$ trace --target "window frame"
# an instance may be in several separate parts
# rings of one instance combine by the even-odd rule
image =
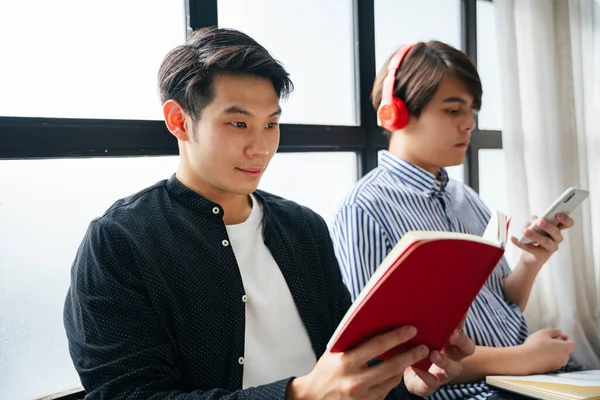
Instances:
[[[170,135],[163,121],[16,117],[0,117],[0,159],[70,158],[75,157],[123,157],[176,155],[178,151],[176,139]],[[375,63],[374,0],[354,2],[355,28],[354,33],[358,42],[357,57],[359,93],[360,126],[281,124],[280,152],[355,151],[360,160],[358,176],[363,176],[377,166],[377,151],[387,148],[387,142],[376,122],[376,116],[369,100],[370,89],[376,72]],[[475,128],[465,164],[465,183],[478,191],[478,150],[482,148],[502,148],[500,131],[479,130]],[[185,0],[187,32],[203,27],[216,25],[218,21],[217,0]],[[477,58],[476,0],[461,0],[461,32],[463,49],[476,64]]]
[[[502,132],[499,130],[480,130],[476,123],[476,127],[471,136],[471,141],[466,156],[464,174],[464,182],[472,188],[475,192],[479,193],[479,149],[502,149]],[[461,0],[462,12],[461,11],[462,27],[461,35],[462,39],[462,47],[477,67],[477,1],[493,1],[491,0]]]

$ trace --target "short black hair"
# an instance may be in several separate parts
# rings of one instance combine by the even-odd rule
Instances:
[[[159,69],[158,76],[159,95],[162,103],[172,99],[178,102],[186,113],[194,120],[199,120],[203,109],[214,99],[213,84],[214,77],[221,74],[228,75],[240,75],[255,76],[268,79],[272,82],[277,96],[281,99],[286,98],[293,90],[293,85],[288,73],[280,62],[274,59],[266,49],[245,33],[232,29],[212,27],[197,29],[191,34],[186,43],[175,48],[166,55]]]

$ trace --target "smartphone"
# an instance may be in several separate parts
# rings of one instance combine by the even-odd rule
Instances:
[[[569,215],[571,213],[589,196],[589,191],[582,189],[571,187],[562,193],[546,211],[546,212],[536,219],[528,228],[544,236],[548,236],[548,234],[540,229],[537,225],[543,218],[548,222],[556,226],[558,222],[556,219],[556,215],[561,214]],[[528,244],[533,243],[531,239],[521,234],[518,240],[521,244]]]

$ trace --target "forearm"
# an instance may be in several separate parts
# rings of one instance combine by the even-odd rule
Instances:
[[[504,293],[505,299],[517,305],[524,311],[528,301],[535,280],[539,272],[540,268],[531,267],[525,266],[521,261],[503,282]]]
[[[170,390],[165,388],[164,385],[146,381],[131,381],[127,383],[127,387],[121,387],[110,382],[97,390],[89,391],[86,398],[91,400],[133,398],[161,400],[261,400],[266,398],[276,400],[285,400],[290,398],[287,396],[289,384],[292,378],[288,378],[268,384],[249,388],[231,391],[217,388],[213,389],[186,391],[174,388]]]
[[[485,379],[486,376],[493,375],[524,375],[528,373],[527,369],[527,363],[523,354],[522,346],[500,347],[495,347],[477,346],[473,355],[466,358],[462,361],[463,369],[462,374],[451,382],[455,384],[477,382]]]

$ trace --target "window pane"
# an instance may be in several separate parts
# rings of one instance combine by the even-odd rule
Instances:
[[[461,45],[461,35],[460,0],[375,0],[375,17],[376,67],[378,72],[389,57],[402,45],[420,41],[437,40],[442,41],[460,49]]]
[[[462,165],[447,167],[446,170],[450,178],[460,182],[464,184],[464,165],[460,164]]]
[[[310,208],[321,215],[329,225],[332,221],[333,217],[342,201],[357,181],[358,170],[357,155],[352,152],[319,152],[317,153],[279,153],[274,156],[261,182],[260,188],[267,191],[297,202]]]
[[[502,130],[502,113],[501,94],[499,74],[495,24],[494,11],[494,7],[492,1],[479,0],[476,5],[477,9],[477,53],[478,69],[482,82],[484,94],[482,104],[482,108],[479,114],[478,123],[479,129],[498,130]]]
[[[311,124],[358,125],[353,19],[353,0],[324,1],[320,0],[286,1],[276,0],[218,0],[219,26],[239,29],[254,38],[286,67],[295,85],[295,89],[291,97],[283,105],[282,122],[288,123]]]
[[[505,166],[504,154],[502,149],[479,149],[479,173],[480,197],[491,210],[495,210],[502,211],[510,217],[511,215],[508,204],[508,187]],[[517,265],[520,254],[519,248],[515,246],[510,245],[506,247],[505,256],[512,269]],[[516,236],[520,233],[521,227],[514,224],[514,219],[511,225],[509,234]]]
[[[490,209],[509,213],[508,204],[506,174],[504,155],[502,149],[479,149],[479,189],[480,197]]]
[[[185,41],[185,20],[184,1],[161,0],[149,2],[144,0],[107,0],[100,2],[88,2],[76,0],[56,0],[52,1],[0,1],[0,38],[0,57],[5,60],[0,67],[0,116],[130,119],[160,119],[162,115],[157,91],[156,77],[160,63],[169,50]]]
[[[91,220],[100,215],[117,199],[126,196],[169,176],[177,169],[178,157],[158,157],[153,158],[29,160],[0,161],[0,377],[1,399],[31,399],[81,386],[70,359],[62,319],[62,309],[69,282],[69,271],[78,247]]]

